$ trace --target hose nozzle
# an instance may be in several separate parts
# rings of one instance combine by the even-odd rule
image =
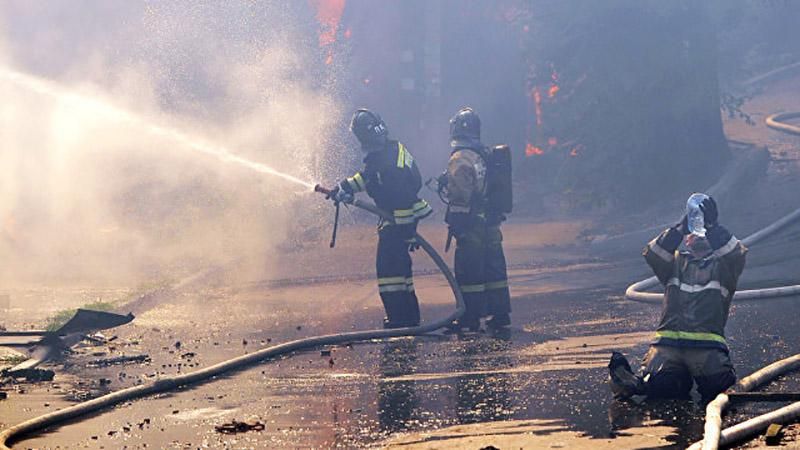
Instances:
[[[314,188],[314,192],[317,192],[327,196],[330,196],[333,192],[332,190],[324,187],[320,184],[317,184]]]

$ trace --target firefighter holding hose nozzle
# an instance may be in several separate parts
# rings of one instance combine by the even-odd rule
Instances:
[[[366,192],[379,208],[392,216],[392,221],[381,220],[378,227],[378,241],[376,263],[379,292],[385,311],[384,328],[395,328],[417,326],[420,321],[420,312],[413,282],[411,252],[415,247],[416,228],[418,221],[430,215],[432,210],[426,201],[417,196],[423,183],[417,164],[408,149],[401,142],[389,138],[387,126],[378,114],[366,109],[359,109],[354,114],[349,128],[358,140],[365,155],[363,169],[344,180],[328,194],[335,202],[350,203],[358,192]]]
[[[714,199],[704,194],[693,194],[687,203],[687,213],[681,222],[661,233],[644,248],[643,256],[665,289],[661,320],[650,348],[643,361],[642,376],[635,376],[623,354],[614,351],[609,364],[611,389],[617,399],[625,399],[637,395],[645,395],[649,398],[687,398],[695,382],[705,403],[734,384],[736,379],[724,334],[731,302],[737,287],[737,283],[745,265],[746,247],[724,227],[718,223],[718,209]],[[686,251],[677,251],[683,241]]]
[[[456,241],[454,261],[455,276],[463,295],[466,308],[465,314],[451,326],[451,331],[459,332],[464,329],[475,332],[480,330],[481,318],[488,317],[486,325],[492,332],[507,330],[510,323],[510,298],[500,225],[511,211],[512,196],[511,185],[511,164],[510,149],[506,144],[487,148],[480,140],[480,119],[472,109],[467,107],[460,110],[450,120],[451,154],[446,172],[439,178],[439,194],[447,204],[448,243],[453,236]]]

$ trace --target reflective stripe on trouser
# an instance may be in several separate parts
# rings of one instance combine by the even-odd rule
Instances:
[[[419,324],[419,306],[414,290],[411,259],[408,249],[409,245],[408,240],[414,236],[415,228],[411,226],[392,226],[379,229],[379,238],[376,259],[376,270],[378,277],[379,292],[384,306],[388,322],[394,326],[405,326]]]
[[[467,310],[462,320],[464,324],[469,325],[484,316],[506,314],[510,313],[510,298],[506,270],[506,263],[502,247],[502,235],[498,226],[487,226],[481,221],[476,221],[464,234],[456,237],[457,243],[455,254],[455,275],[462,292]]]
[[[725,350],[713,348],[682,347],[663,345],[652,345],[643,362],[643,379],[648,397],[657,398],[683,398],[687,397],[692,387],[693,381],[697,383],[699,393],[707,402],[736,382],[736,376],[729,355]]]

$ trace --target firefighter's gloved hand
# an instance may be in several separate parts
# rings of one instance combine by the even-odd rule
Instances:
[[[699,207],[703,214],[704,218],[704,224],[706,228],[715,227],[718,223],[718,210],[717,205],[715,201],[711,196],[702,202]]]
[[[334,201],[348,204],[354,202],[354,195],[342,189],[338,185],[332,189],[329,198]]]
[[[688,225],[688,215],[685,214],[680,222],[673,227],[684,236],[689,234],[690,232]]]

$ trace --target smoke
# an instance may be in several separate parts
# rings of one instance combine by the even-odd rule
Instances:
[[[51,96],[0,77],[0,280],[4,285],[55,282],[131,283],[175,277],[203,268],[234,264],[245,276],[266,277],[276,248],[284,241],[301,211],[296,205],[308,188],[195,150],[183,139],[153,129],[174,130],[209,148],[223,148],[256,163],[262,163],[303,180],[312,181],[320,177],[321,153],[332,146],[331,133],[341,122],[335,94],[319,87],[318,51],[314,37],[309,42],[305,9],[277,3],[227,2],[174,2],[157,4],[122,2],[48,2],[46,11],[34,3],[10,1],[0,6],[5,35],[0,35],[0,68],[27,74],[59,93]]]

